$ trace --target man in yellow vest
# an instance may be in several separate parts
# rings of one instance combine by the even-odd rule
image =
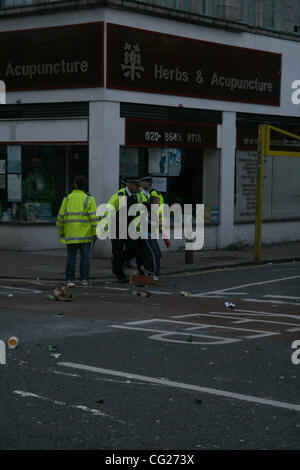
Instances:
[[[80,249],[81,256],[80,269],[80,277],[82,286],[87,286],[89,282],[90,258],[91,242],[96,239],[96,229],[99,218],[96,214],[96,206],[95,199],[87,192],[88,182],[86,177],[82,175],[77,175],[74,180],[74,190],[67,196],[63,200],[57,218],[56,225],[58,230],[60,241],[67,246],[66,278],[68,287],[75,287],[74,278],[75,280],[75,273],[77,249]]]
[[[134,257],[139,256],[139,240],[132,240],[128,235],[128,230],[127,233],[127,239],[121,238],[119,231],[119,216],[121,216],[120,212],[126,208],[127,212],[131,205],[136,204],[141,201],[140,200],[138,193],[140,182],[138,178],[127,178],[126,182],[122,183],[127,185],[120,189],[110,197],[107,205],[113,208],[115,212],[114,216],[116,217],[116,239],[111,239],[112,247],[112,271],[117,277],[119,282],[127,284],[128,280],[123,269],[124,264]],[[132,220],[134,219],[134,216],[127,217],[126,213],[127,221],[127,228]],[[107,222],[103,219],[104,224]],[[125,199],[127,203],[127,207],[125,203]],[[109,208],[108,210],[108,217],[109,215]]]

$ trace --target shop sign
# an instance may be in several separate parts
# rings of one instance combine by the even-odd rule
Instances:
[[[200,97],[210,99],[256,103],[276,106],[280,106],[281,66],[281,54],[191,39],[118,25],[108,24],[107,29],[108,57],[107,88],[123,89],[147,92]]]
[[[213,124],[186,122],[180,122],[152,120],[126,118],[125,145],[153,147],[190,148],[217,148],[217,125]]]
[[[289,136],[281,134],[272,129],[271,128],[270,135],[270,149],[273,150],[280,151],[295,152],[300,151],[300,140],[295,139]],[[237,149],[243,149],[256,150],[258,145],[258,126],[241,126],[237,128],[237,143],[236,145]],[[285,127],[284,130],[300,136],[300,129],[288,128]]]
[[[0,79],[5,82],[7,91],[61,88],[98,87],[103,86],[103,22],[84,24],[16,31],[0,33]]]

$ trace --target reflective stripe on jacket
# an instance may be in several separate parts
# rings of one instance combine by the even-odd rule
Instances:
[[[96,214],[96,206],[95,199],[91,196],[80,190],[73,190],[68,196],[64,198],[57,217],[56,225],[60,237],[60,241],[65,244],[74,243],[90,243],[96,235],[96,229],[99,218]]]

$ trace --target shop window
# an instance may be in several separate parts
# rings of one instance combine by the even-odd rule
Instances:
[[[138,147],[120,147],[120,180],[127,176],[133,177],[140,176],[151,173],[153,177],[153,187],[163,194],[165,202],[171,205],[175,203],[184,204],[205,204],[205,221],[209,223],[218,223],[219,217],[219,149],[187,148],[160,148],[154,147],[150,148]]]
[[[88,176],[88,147],[81,145],[66,146],[60,145],[0,145],[0,221],[5,222],[54,222],[63,197],[71,191],[73,180],[76,174],[83,174]]]

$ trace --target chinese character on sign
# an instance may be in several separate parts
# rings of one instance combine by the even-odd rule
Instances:
[[[133,45],[125,43],[124,48],[124,64],[121,64],[121,67],[124,72],[124,76],[127,78],[130,77],[130,80],[133,81],[137,78],[141,79],[141,72],[144,72],[144,68],[141,64],[141,53],[140,48],[137,44]]]

